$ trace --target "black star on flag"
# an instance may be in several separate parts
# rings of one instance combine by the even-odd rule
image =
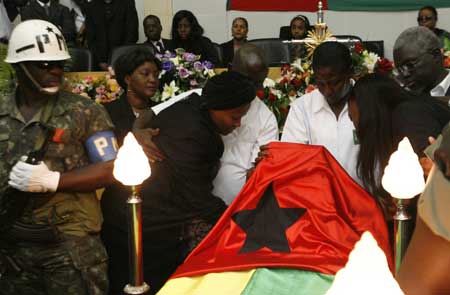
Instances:
[[[256,208],[252,210],[243,210],[236,213],[232,216],[232,220],[246,233],[246,241],[238,253],[247,253],[256,251],[264,247],[268,248],[275,252],[290,252],[289,244],[286,235],[286,230],[298,220],[306,213],[306,208],[280,208],[273,190],[272,182],[268,187],[259,201]]]

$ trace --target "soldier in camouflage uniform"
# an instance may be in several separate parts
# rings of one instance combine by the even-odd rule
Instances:
[[[60,90],[63,74],[63,62],[70,57],[63,37],[56,26],[41,20],[31,20],[19,24],[12,33],[6,62],[11,63],[17,72],[18,86],[13,96],[0,97],[0,200],[12,195],[26,194],[30,196],[22,214],[13,222],[29,229],[43,228],[52,235],[44,237],[40,234],[28,235],[33,230],[23,232],[19,235],[7,231],[0,234],[0,294],[108,294],[107,255],[98,235],[103,220],[95,189],[112,183],[112,164],[116,154],[117,146],[112,130],[113,126],[103,107],[83,97]],[[44,125],[55,131],[41,162],[37,165],[26,163],[22,157],[33,150]]]

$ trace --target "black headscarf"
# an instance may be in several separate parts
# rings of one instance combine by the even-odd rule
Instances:
[[[203,109],[214,110],[223,110],[236,108],[251,102],[256,97],[256,90],[252,81],[247,77],[239,73],[232,71],[226,71],[209,79],[202,91],[202,101],[201,106]]]

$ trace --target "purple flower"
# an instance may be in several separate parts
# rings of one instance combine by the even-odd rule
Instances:
[[[204,62],[203,60],[203,66],[208,69],[213,69],[214,65],[209,61],[205,60]]]
[[[161,66],[163,67],[161,68],[167,72],[171,71],[174,67],[174,64],[170,61],[163,61]]]
[[[183,59],[187,61],[188,62],[192,62],[196,60],[196,55],[191,53],[187,53],[187,52],[183,54]]]
[[[201,62],[197,61],[193,64],[193,66],[195,70],[195,71],[200,72],[202,72],[204,68],[204,67]]]
[[[198,84],[197,80],[193,79],[191,80],[190,81],[190,86],[194,87],[198,85]]]
[[[172,58],[176,57],[176,53],[171,52],[167,51],[166,51],[164,55],[165,58]]]
[[[181,78],[184,79],[188,78],[191,73],[186,68],[182,67],[180,67],[178,73]]]

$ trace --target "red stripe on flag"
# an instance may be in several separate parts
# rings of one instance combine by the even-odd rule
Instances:
[[[199,245],[178,269],[172,278],[204,274],[210,272],[230,271],[261,267],[284,267],[310,270],[333,275],[346,264],[350,252],[364,231],[370,231],[384,251],[392,269],[392,259],[388,236],[387,227],[380,209],[373,198],[351,178],[326,149],[318,146],[272,142],[270,146],[270,155],[260,163],[254,173],[235,200],[225,212],[216,225]],[[295,222],[286,227],[285,233],[290,251],[280,251],[265,247],[243,253],[242,249],[249,237],[249,231],[232,220],[236,213],[255,209],[259,207],[261,198],[272,185],[279,210],[290,211],[282,208],[305,208],[307,213],[298,215]],[[263,230],[265,223],[283,222],[281,218],[272,219],[270,217],[263,219]],[[250,231],[254,231],[259,223],[250,223]],[[258,212],[273,212],[273,210],[261,210]],[[269,236],[263,235],[264,240]]]
[[[317,10],[319,0],[263,0],[265,1],[257,0],[229,0],[228,10],[255,11],[287,11],[310,12],[316,12]],[[327,0],[322,1],[324,10],[328,9]]]

